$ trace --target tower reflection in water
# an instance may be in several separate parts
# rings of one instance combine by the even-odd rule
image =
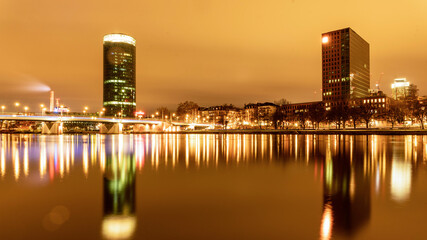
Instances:
[[[369,171],[366,171],[366,155],[365,151],[361,151],[360,146],[354,143],[353,139],[334,142],[333,143],[330,136],[326,141],[326,149],[324,161],[323,189],[323,210],[321,226],[321,239],[330,239],[333,235],[345,238],[355,234],[361,227],[367,223],[371,215],[370,188],[371,175]]]
[[[133,237],[137,224],[137,219],[135,213],[135,181],[136,175],[135,171],[136,167],[135,160],[132,150],[132,146],[123,140],[123,135],[111,137],[111,142],[106,143],[105,165],[103,191],[104,214],[102,225],[102,234],[105,239],[128,239]]]

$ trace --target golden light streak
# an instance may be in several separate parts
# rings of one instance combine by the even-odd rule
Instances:
[[[331,239],[333,226],[333,214],[332,207],[328,202],[326,205],[325,203],[323,214],[322,213],[321,228],[320,239],[323,240],[327,240]]]
[[[189,166],[189,137],[187,133],[186,137],[185,142],[186,140],[185,149],[185,160],[186,168],[190,167]]]
[[[83,169],[86,179],[88,175],[89,166],[88,151],[89,150],[88,147],[87,141],[83,140],[83,154],[82,152],[83,156],[82,155],[83,159]],[[84,136],[81,138],[85,139]]]
[[[64,144],[63,135],[60,135],[59,138],[59,148],[58,152],[59,156],[59,166],[60,178],[63,178],[64,176],[65,165],[64,160],[64,151],[63,146]]]
[[[172,157],[172,164],[174,169],[176,162],[176,135],[173,135],[172,142],[173,140],[172,145],[172,149],[173,147],[172,152],[173,150]]]
[[[40,163],[39,161],[40,169],[40,178],[44,178],[46,174],[47,164],[47,160],[46,145],[46,141],[45,136],[41,136],[40,139]]]
[[[5,137],[3,134],[2,138],[1,151],[1,164],[0,162],[1,173],[2,179],[5,175],[6,171],[6,148]]]
[[[68,175],[70,171],[70,145],[69,141],[67,141],[65,149],[66,151],[65,155],[66,167],[66,171]]]
[[[170,144],[169,140],[169,136],[168,133],[165,137],[165,152],[164,150],[165,154],[165,166],[169,165],[168,164],[168,158],[169,144]]]
[[[151,139],[151,160],[150,158],[151,167],[155,166],[154,165],[154,161],[155,147],[156,142],[155,144],[154,134],[153,136],[152,134]]]
[[[96,139],[96,135],[91,135],[90,142],[91,148],[90,152],[91,150],[91,166],[97,165],[96,164],[97,157],[96,155],[97,143]]]
[[[71,136],[71,145],[70,149],[71,159],[71,165],[73,168],[74,164],[74,148],[75,150],[74,145],[74,136]]]
[[[28,141],[25,141],[24,144],[24,175],[27,176],[28,176],[29,172],[29,158],[28,145]]]
[[[159,135],[155,135],[155,143],[156,141],[155,148],[155,166],[156,170],[158,170],[159,164],[159,150],[160,144],[158,144]]]
[[[13,159],[14,165],[14,172],[15,180],[18,180],[20,175],[20,167],[19,156],[19,152],[15,145],[14,146],[14,150],[13,148],[14,155]]]
[[[391,185],[391,195],[394,200],[398,202],[402,202],[408,200],[410,195],[411,189],[412,167],[410,162],[400,161],[395,158],[392,162]]]

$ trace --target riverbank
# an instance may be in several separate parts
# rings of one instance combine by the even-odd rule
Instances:
[[[252,130],[192,130],[176,132],[150,131],[146,132],[134,133],[135,134],[299,134],[303,135],[305,134],[328,135],[427,135],[427,130],[415,129],[339,129],[325,129],[315,130],[311,129],[307,130],[292,129],[284,130],[269,130],[256,129]],[[13,130],[9,131],[1,130],[0,134],[42,134],[39,132],[25,131]],[[63,134],[79,134],[99,134],[99,131],[84,131],[80,132],[66,132]],[[131,133],[122,133],[125,134],[133,134]]]
[[[345,129],[337,130],[333,129],[307,130],[301,130],[295,129],[289,130],[290,129],[286,130],[212,130],[190,131],[185,131],[181,133],[219,134],[302,134],[331,135],[427,135],[427,130],[415,129]]]

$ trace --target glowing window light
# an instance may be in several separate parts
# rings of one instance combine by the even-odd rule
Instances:
[[[324,43],[324,44],[329,42],[329,38],[326,36],[322,38],[322,43]]]
[[[104,83],[124,83],[127,81],[123,80],[105,80]]]
[[[134,102],[127,102],[111,101],[107,101],[109,102],[104,102],[104,105],[132,105],[136,106],[136,103]]]
[[[132,45],[135,46],[136,42],[136,40],[132,37],[127,35],[121,34],[107,34],[109,35],[105,35],[103,41],[105,42],[118,42],[127,43]]]
[[[409,87],[410,83],[408,82],[397,82],[392,84],[392,89],[402,87]]]

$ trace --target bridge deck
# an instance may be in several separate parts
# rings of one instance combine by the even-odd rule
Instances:
[[[88,122],[107,123],[111,123],[134,124],[156,124],[154,125],[162,124],[161,120],[134,119],[124,118],[93,117],[71,116],[48,116],[26,115],[28,116],[22,115],[0,115],[0,120],[19,121],[29,121],[52,122],[56,122],[60,121],[65,122]],[[208,124],[193,123],[177,122],[167,122],[177,126],[191,126],[189,125],[205,127],[211,126]]]

